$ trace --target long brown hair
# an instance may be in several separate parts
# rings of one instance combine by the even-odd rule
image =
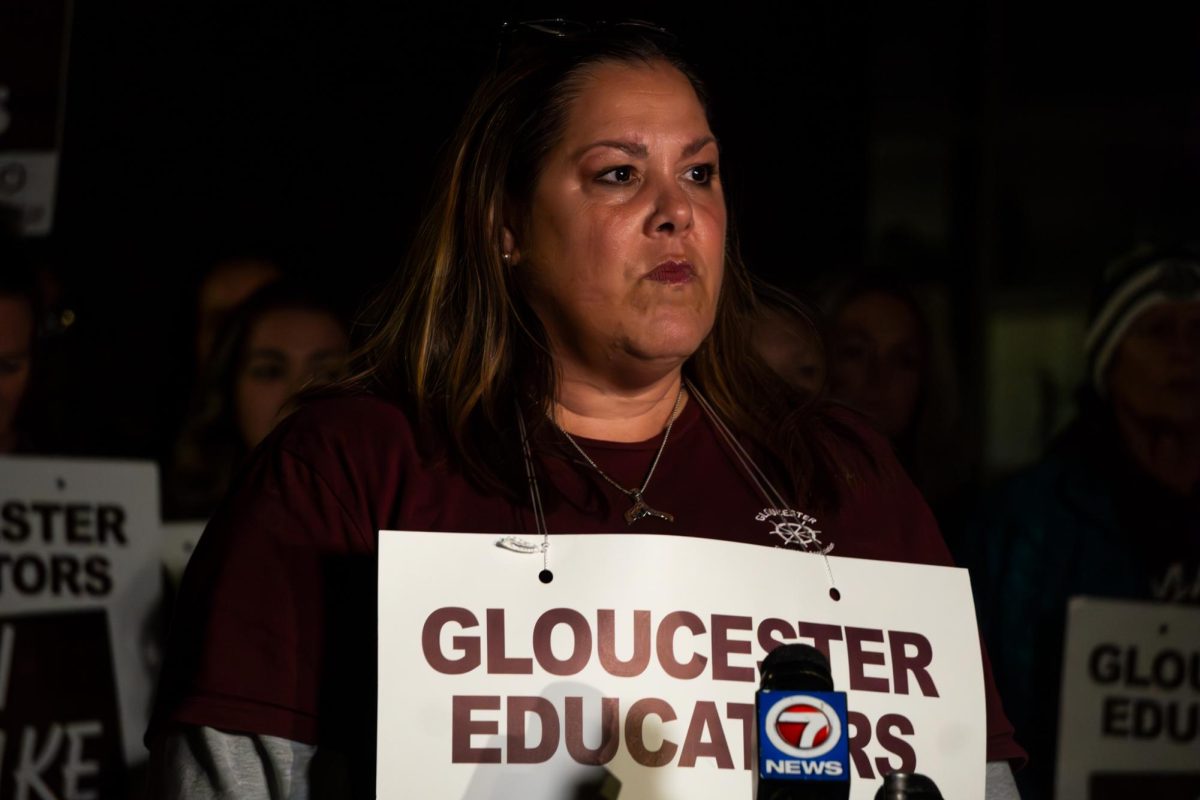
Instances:
[[[710,108],[707,91],[669,38],[640,28],[609,27],[526,50],[483,82],[472,99],[446,152],[433,205],[419,230],[405,266],[377,302],[374,331],[357,355],[357,369],[347,385],[398,402],[416,417],[414,421],[467,476],[488,487],[520,492],[514,407],[523,407],[539,424],[556,397],[556,373],[543,326],[527,304],[501,254],[503,226],[519,231],[545,158],[559,140],[571,105],[592,67],[601,63],[670,64],[688,78],[707,113]],[[796,499],[809,505],[836,502],[839,467],[828,456],[827,438],[850,433],[814,409],[814,398],[801,397],[774,374],[751,349],[749,332],[755,308],[754,293],[729,225],[724,276],[713,329],[684,370],[730,425],[775,459],[796,488]]]

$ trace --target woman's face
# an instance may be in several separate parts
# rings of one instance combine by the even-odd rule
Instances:
[[[834,320],[831,366],[833,395],[872,418],[878,430],[890,438],[905,432],[913,422],[920,394],[924,359],[919,332],[919,324],[908,304],[886,293],[868,292],[848,302]]]
[[[1192,428],[1200,424],[1200,301],[1166,303],[1147,310],[1132,323],[1116,350],[1108,374],[1110,395],[1115,407],[1139,419]]]
[[[526,297],[546,328],[557,363],[592,379],[625,385],[662,375],[676,368],[697,349],[712,327],[722,279],[726,222],[725,202],[717,171],[718,149],[702,108],[687,78],[668,64],[635,65],[608,62],[592,69],[570,108],[561,140],[548,156],[537,183],[526,223],[512,239],[513,264]]]
[[[814,394],[819,391],[825,379],[823,359],[820,351],[816,332],[795,316],[774,310],[760,311],[752,329],[752,344],[767,365],[796,390],[808,394]]]
[[[340,325],[327,314],[317,311],[295,309],[271,311],[265,314],[251,327],[235,386],[236,420],[242,439],[248,447],[254,447],[273,429],[293,394],[309,382],[324,383],[340,377],[345,370],[348,351],[348,340]]]

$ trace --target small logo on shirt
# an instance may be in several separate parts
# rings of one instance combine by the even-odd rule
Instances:
[[[791,509],[767,508],[755,516],[756,521],[772,523],[773,528],[770,534],[780,537],[786,546],[798,546],[807,552],[826,554],[833,550],[834,544],[824,545],[817,536],[822,532],[814,527],[818,520],[814,517]]]

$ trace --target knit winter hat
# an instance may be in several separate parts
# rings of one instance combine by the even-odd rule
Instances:
[[[1200,252],[1188,247],[1161,249],[1143,245],[1108,266],[1092,306],[1085,346],[1092,385],[1100,396],[1105,395],[1104,377],[1112,357],[1132,322],[1148,309],[1166,303],[1200,299]]]

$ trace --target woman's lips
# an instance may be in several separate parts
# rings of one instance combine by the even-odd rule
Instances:
[[[695,270],[689,262],[669,260],[661,263],[643,277],[647,279],[656,282],[668,284],[676,284],[688,282],[694,278]]]

